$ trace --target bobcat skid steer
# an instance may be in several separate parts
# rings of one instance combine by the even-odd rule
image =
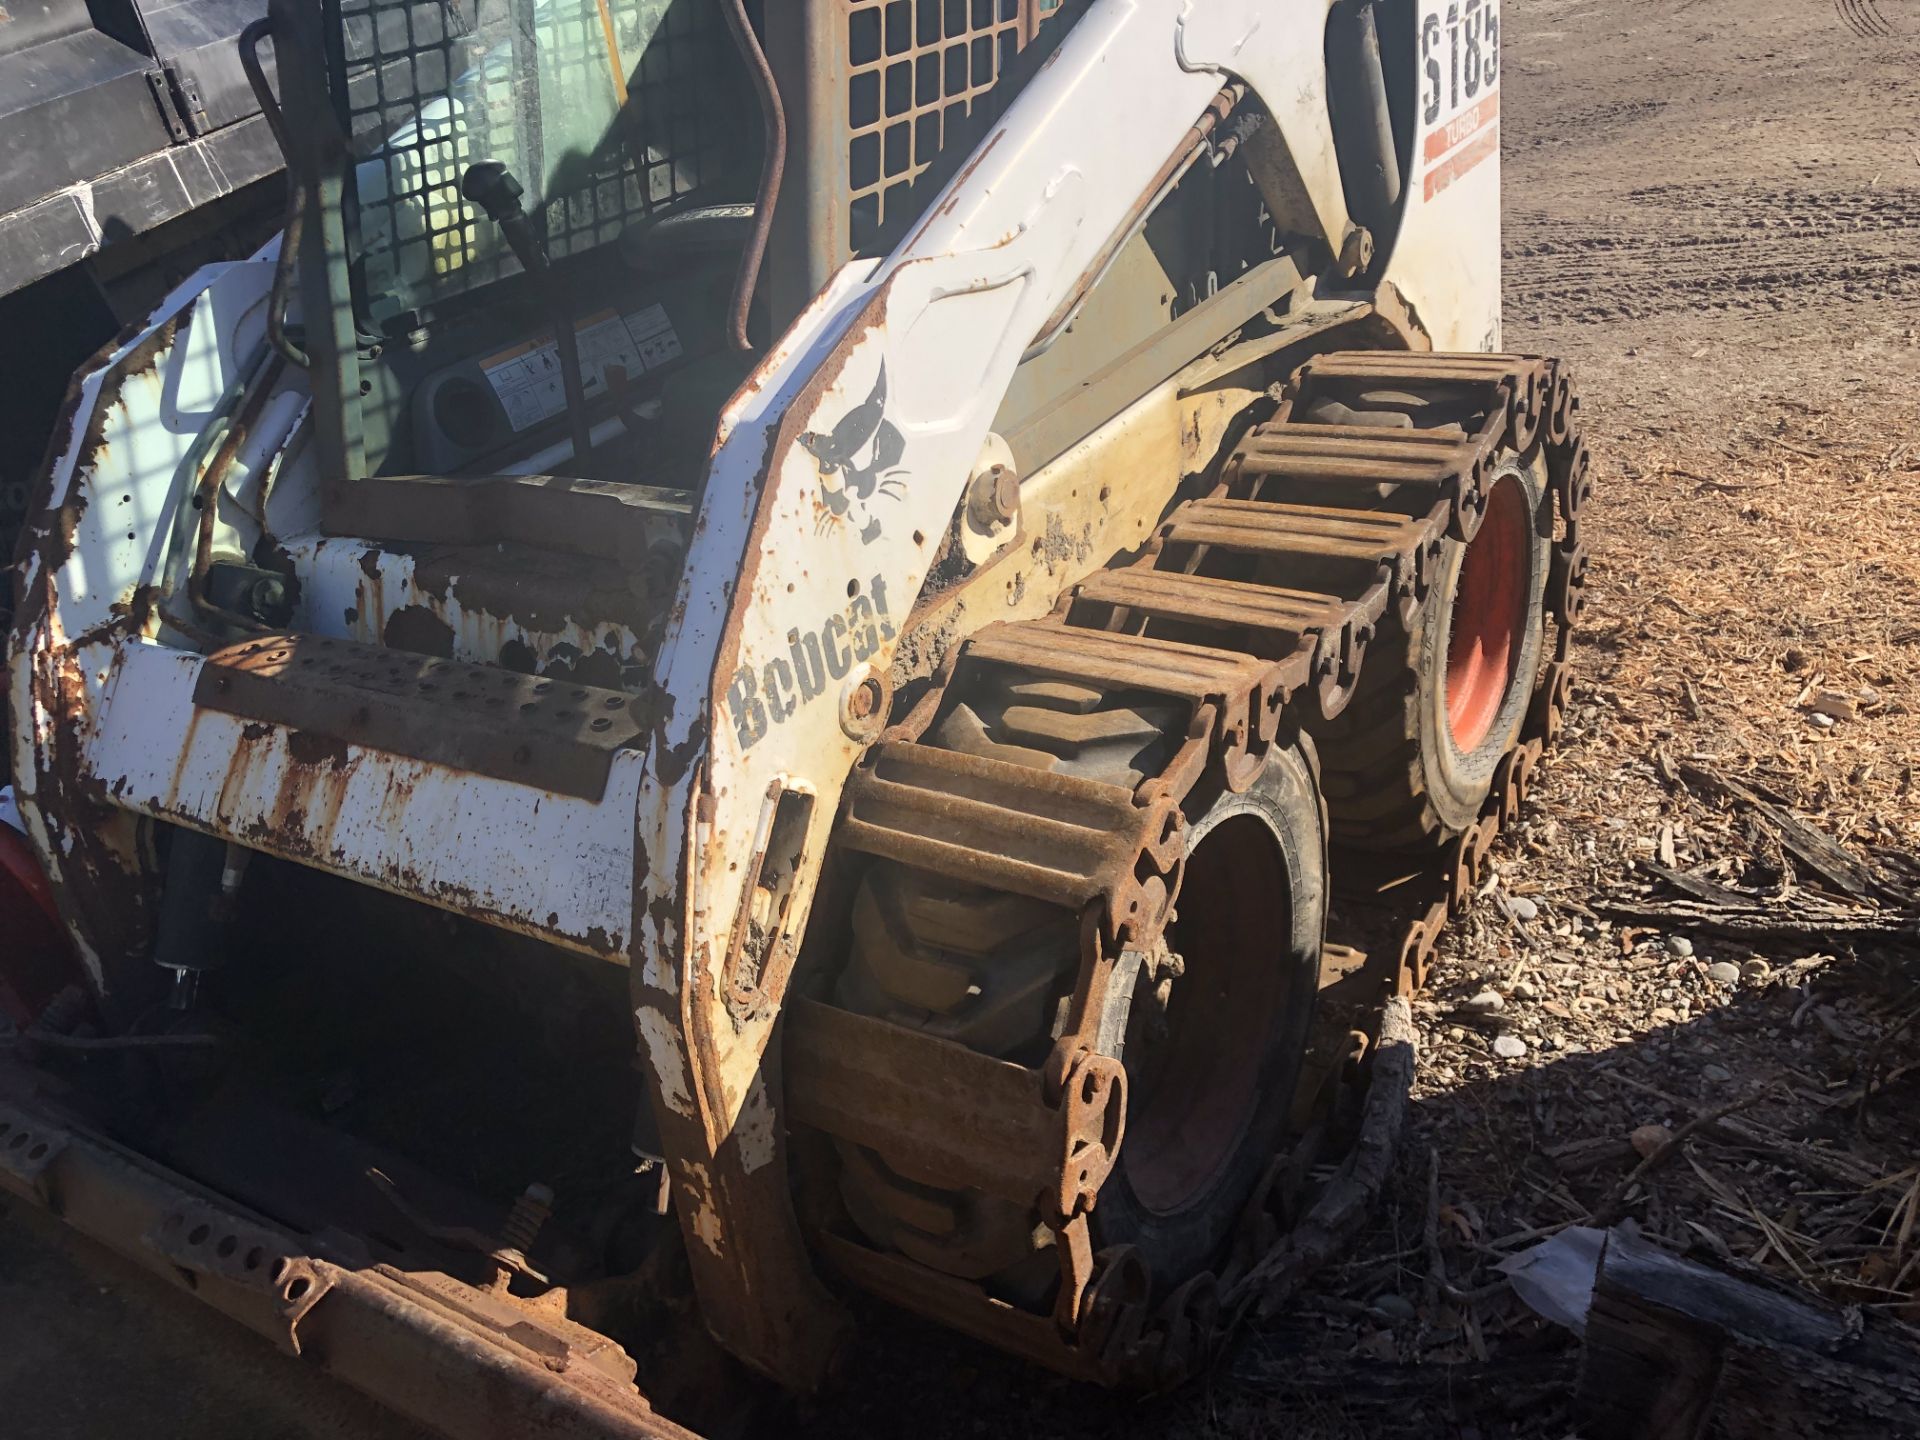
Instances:
[[[8,694],[20,828],[2,832],[16,926],[0,967],[15,1033],[0,1069],[0,1184],[384,1401],[453,1436],[662,1435],[702,1422],[701,1387],[738,1362],[796,1392],[828,1381],[860,1315],[898,1305],[1088,1382],[1165,1386],[1193,1366],[1233,1310],[1289,1282],[1378,1176],[1410,990],[1557,726],[1584,563],[1575,525],[1588,473],[1573,385],[1557,362],[1499,353],[1498,0],[275,0],[244,55],[288,163],[284,235],[254,260],[206,267],[75,380],[20,555]]]

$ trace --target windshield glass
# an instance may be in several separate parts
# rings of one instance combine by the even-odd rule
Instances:
[[[759,158],[751,143],[753,100],[717,0],[342,0],[346,117],[355,152],[355,288],[362,311],[381,324],[431,310],[437,302],[518,271],[492,222],[459,194],[466,166],[486,158],[504,163],[526,191],[522,204],[544,225],[554,259],[614,241],[626,227],[675,208],[750,199]]]

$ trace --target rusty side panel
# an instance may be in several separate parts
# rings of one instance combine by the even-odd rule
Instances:
[[[16,607],[16,634],[23,634],[43,617],[50,603],[50,593],[33,582],[62,570],[72,556],[75,538],[91,497],[82,477],[96,471],[106,457],[106,430],[128,384],[158,374],[160,362],[186,327],[184,308],[135,341],[133,326],[96,354],[70,385],[55,424],[41,468],[34,483],[40,507],[35,517],[22,527],[17,541],[16,570],[21,588]],[[57,448],[71,432],[87,397],[89,380],[104,369],[86,428],[66,450]],[[62,486],[61,471],[68,477]]]
[[[148,959],[156,916],[158,872],[135,815],[119,807],[105,784],[87,767],[86,756],[97,699],[86,684],[86,666],[105,664],[111,647],[99,642],[80,651],[38,642],[11,657],[16,771],[22,817],[47,875],[61,918],[72,936],[96,997],[111,1021],[129,1022],[144,1005],[142,982],[151,979]],[[52,627],[50,615],[32,633],[45,638]]]
[[[84,635],[70,638],[63,631],[59,589],[92,497],[88,481],[111,458],[106,437],[130,384],[158,385],[161,363],[185,328],[188,307],[184,306],[144,333],[132,325],[99,353],[70,386],[37,479],[37,515],[19,532],[14,629],[8,640],[13,761],[23,819],[98,1000],[111,1018],[127,1018],[138,1009],[154,921],[156,870],[135,818],[120,808],[84,761],[114,635],[140,633],[151,616],[150,595],[137,585],[109,600],[104,621]],[[75,434],[82,411],[90,402],[87,424]]]
[[[409,665],[425,653],[513,695],[521,737],[483,723],[484,700],[456,726],[498,763],[443,752],[447,729],[424,704],[406,711],[417,738],[389,749],[344,721],[399,699],[321,683],[303,704],[236,717],[192,704],[200,656],[151,639],[169,624],[210,651],[220,640],[155,608],[187,478],[180,470],[244,357],[248,334],[201,334],[189,314],[243,314],[271,280],[271,263],[213,267],[168,301],[169,313],[126,341],[72,390],[67,439],[56,445],[31,546],[11,677],[23,817],[99,991],[108,998],[145,988],[156,875],[148,849],[146,817],[192,827],[623,964],[631,937],[630,863],[642,728],[629,707],[648,687],[668,589],[684,552],[685,504],[641,487],[480,486],[455,516],[480,538],[404,548],[283,531],[270,562],[293,582],[296,629]],[[601,712],[543,730],[517,706],[547,704],[540,685],[584,691]],[[578,554],[534,548],[520,534],[526,520],[554,522]],[[404,488],[397,498],[421,505],[450,498],[432,485]],[[489,787],[475,768],[550,780]],[[219,448],[214,472],[243,448],[244,434]],[[274,490],[281,499],[311,480],[304,471]],[[193,550],[203,570],[210,553],[204,524]],[[543,756],[580,773],[546,775]]]
[[[91,772],[111,776],[112,801],[126,810],[235,838],[245,845],[623,964],[630,939],[630,874],[627,860],[642,754],[630,748],[611,751],[602,798],[593,800],[533,785],[486,780],[450,766],[358,743],[353,737],[196,706],[193,698],[205,669],[199,656],[151,645],[122,648],[87,754]],[[544,683],[492,669],[488,676],[530,687]]]

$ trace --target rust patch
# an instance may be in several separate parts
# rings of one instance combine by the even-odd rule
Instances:
[[[533,917],[504,910],[487,903],[471,888],[456,881],[430,880],[409,864],[390,861],[383,866],[378,883],[401,893],[516,933],[537,933],[537,922]]]
[[[344,801],[351,762],[343,742],[299,730],[287,731],[288,764],[282,769],[268,814],[251,819],[236,831],[251,845],[304,863],[325,864],[342,856],[331,840]],[[228,814],[228,792],[256,793],[261,779],[253,764],[262,752],[262,742],[243,732],[221,792],[222,815]]]
[[[50,734],[35,746],[33,791],[19,798],[37,814],[51,844],[51,853],[40,856],[64,924],[98,960],[104,993],[98,998],[109,1020],[126,1024],[144,1006],[139,983],[147,975],[158,881],[144,859],[133,815],[113,805],[105,784],[85,769],[81,718],[86,712],[85,684],[79,661],[71,651],[53,651],[43,638],[31,653],[18,658],[31,667],[32,701],[48,715]]]
[[[105,445],[104,432],[108,416],[118,406],[128,380],[157,368],[161,355],[172,346],[185,327],[185,309],[164,322],[116,362],[111,358],[138,333],[138,326],[130,326],[99,352],[71,380],[32,486],[39,506],[38,514],[22,526],[16,539],[15,560],[18,574],[25,575],[28,560],[37,553],[42,572],[49,577],[68,563],[89,498],[81,476],[96,464]],[[87,426],[77,445],[73,472],[65,501],[57,507],[52,503],[55,474],[83,402],[85,382],[102,368],[108,368]],[[51,586],[19,593],[16,608],[16,627],[23,632],[40,621],[52,606]]]
[[[157,588],[149,584],[137,585],[127,600],[114,602],[110,609],[116,616],[125,621],[128,631],[135,634],[144,633],[157,606],[158,596]]]
[[[963,635],[967,605],[965,599],[958,599],[936,617],[931,611],[922,623],[903,628],[890,673],[896,693],[914,680],[933,675],[941,666],[947,655]]]
[[[47,513],[53,469],[66,452],[65,444],[83,402],[85,383],[96,373],[111,366],[112,371],[103,382],[92,417],[76,451],[76,472],[90,465],[104,445],[103,432],[107,413],[117,405],[127,380],[155,368],[161,354],[172,345],[185,324],[181,312],[158,326],[153,334],[115,363],[112,358],[137,335],[145,322],[134,322],[94,354],[70,382],[49,435],[36,480],[36,488],[42,492],[43,514]],[[25,558],[24,534],[18,558]],[[66,555],[60,554],[57,561],[64,562]]]
[[[381,822],[386,825],[397,827],[413,794],[418,778],[409,773],[390,772],[379,810]]]
[[[677,786],[695,760],[704,749],[707,732],[706,720],[702,716],[693,722],[686,740],[678,747],[666,745],[664,726],[656,728],[653,740],[654,770],[661,781],[669,787]]]
[[[663,894],[652,897],[647,906],[647,915],[654,929],[654,947],[664,954],[668,951],[667,937],[671,929],[678,926],[679,918],[673,896]],[[672,1007],[667,1013],[673,1013]],[[642,972],[635,970],[636,975]]]
[[[295,729],[288,732],[287,745],[289,756],[296,765],[317,768],[322,766],[334,770],[344,769],[349,761],[347,743],[337,738],[318,734],[310,731]],[[260,731],[268,731],[273,727],[259,726]],[[256,728],[249,724],[243,734]]]
[[[1032,541],[1032,552],[1046,564],[1051,575],[1069,565],[1084,564],[1092,555],[1094,548],[1091,524],[1083,525],[1078,535],[1069,535],[1058,513],[1048,513],[1044,533]]]
[[[918,243],[937,217],[952,213],[961,198],[960,191],[974,172],[986,159],[1007,132],[1003,124],[995,129],[949,182],[950,192],[948,200],[940,207],[930,210],[904,248],[909,250]],[[1057,56],[1058,51],[1045,62],[1050,65]]]
[[[634,574],[621,564],[517,546],[506,552],[450,547],[417,552],[413,578],[424,594],[449,596],[466,611],[483,613],[534,633],[555,633],[605,622],[641,633],[655,617],[653,611],[634,590]]]
[[[550,647],[545,664],[538,667],[538,671],[543,677],[612,689],[623,689],[631,682],[630,670],[611,649],[599,648],[583,653],[577,647],[562,642]]]
[[[156,592],[153,586],[141,585],[131,590],[126,597],[109,603],[110,618],[68,640],[63,648],[77,650],[110,640],[121,634],[139,635],[144,633],[156,603]]]
[[[441,658],[453,656],[455,633],[452,627],[443,617],[424,605],[410,605],[396,611],[387,619],[382,638],[388,648]]]

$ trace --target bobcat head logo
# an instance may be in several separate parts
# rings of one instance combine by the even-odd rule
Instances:
[[[878,539],[882,528],[871,504],[880,495],[899,500],[906,486],[898,467],[904,453],[904,441],[898,429],[883,416],[887,390],[884,362],[869,397],[846,413],[829,433],[805,432],[799,443],[815,457],[820,470],[822,504],[818,528],[844,523],[855,527],[864,545]]]

